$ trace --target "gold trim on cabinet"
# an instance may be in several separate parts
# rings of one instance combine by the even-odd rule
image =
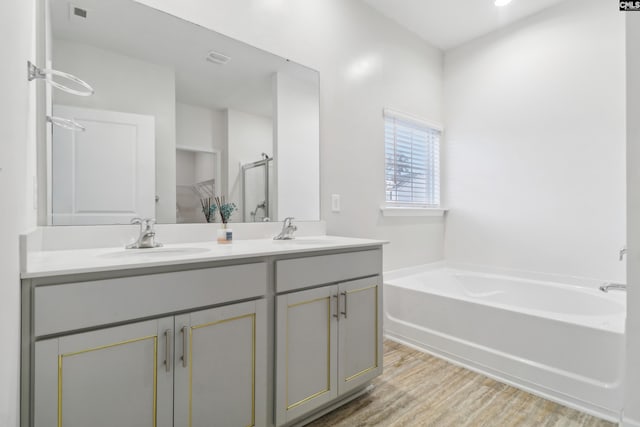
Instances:
[[[351,381],[351,380],[377,368],[377,363],[376,365],[369,367],[359,372],[344,379],[344,383],[345,382]]]
[[[357,293],[363,291],[378,287],[377,283],[376,285],[360,288],[352,290],[347,290],[346,292],[349,294]]]
[[[191,427],[192,425],[192,407],[193,385],[193,332],[194,328],[189,327],[189,364],[188,362],[189,368],[189,399],[188,422],[188,426]]]
[[[157,366],[158,338],[156,334],[149,336],[133,339],[87,349],[58,355],[58,415],[57,426],[62,427],[63,415],[63,402],[62,397],[63,383],[62,385],[63,361],[63,357],[69,357],[114,347],[138,342],[150,339],[154,339],[154,353],[153,376],[153,413],[152,417],[153,421],[153,427],[157,427]]]
[[[315,302],[321,301],[327,299],[331,298],[329,297],[319,297],[321,298],[317,298],[310,300],[304,301],[292,304],[287,306],[289,308],[297,307],[298,306],[309,304]]]
[[[293,404],[288,406],[287,409],[288,410],[292,409],[301,405],[323,394],[328,392],[330,389],[326,389],[318,392],[312,395]]]
[[[62,355],[58,355],[58,415],[58,427],[62,427]]]
[[[289,404],[289,316],[287,311],[286,328],[286,352],[285,357],[286,371],[286,410],[289,410],[301,405],[331,390],[331,382],[330,378],[331,374],[331,304],[331,294],[330,296],[317,298],[289,305],[286,307],[291,308],[320,301],[327,300],[327,350],[327,389],[319,391],[303,399],[292,404]]]
[[[379,331],[378,324],[378,290],[379,284],[366,287],[357,289],[350,291],[345,291],[349,294],[355,293],[363,291],[372,289],[376,288],[375,295],[375,302],[374,306],[375,314],[375,360],[374,365],[363,370],[344,379],[344,383],[350,381],[356,378],[373,370],[378,368],[379,364],[378,349],[379,345],[378,332]]]
[[[247,427],[251,427],[255,426],[255,382],[256,360],[256,313],[249,313],[251,314],[242,315],[207,323],[189,327],[189,401],[188,422],[188,426],[192,427],[193,386],[193,332],[194,330],[229,322],[248,318],[252,318],[252,373],[251,377],[252,383],[252,399],[251,422]]]

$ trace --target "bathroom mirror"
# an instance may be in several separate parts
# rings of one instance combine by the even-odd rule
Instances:
[[[231,222],[278,220],[290,215],[302,220],[319,220],[319,76],[317,71],[131,0],[48,0],[48,33],[47,47],[51,68],[71,73],[93,86],[95,94],[84,98],[54,90],[48,98],[50,115],[73,120],[86,129],[81,133],[50,124],[47,222],[52,225],[123,224],[135,216],[154,217],[161,223],[220,221],[211,198],[221,195],[236,206]]]

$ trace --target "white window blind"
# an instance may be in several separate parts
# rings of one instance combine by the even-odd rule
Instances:
[[[386,203],[414,206],[435,207],[440,207],[440,171],[439,162],[440,140],[442,129],[406,115],[384,109],[385,127],[386,189]]]

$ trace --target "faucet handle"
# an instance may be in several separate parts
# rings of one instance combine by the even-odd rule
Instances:
[[[619,261],[623,261],[624,257],[627,253],[627,247],[625,244],[619,251]]]
[[[139,217],[135,217],[131,219],[130,224],[141,224],[143,223],[143,219]]]

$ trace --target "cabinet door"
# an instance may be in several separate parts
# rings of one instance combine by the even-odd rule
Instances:
[[[382,327],[381,323],[382,289],[380,276],[347,282],[339,284],[339,308],[340,316],[339,320],[338,389],[339,394],[345,393],[371,380],[382,372]]]
[[[276,304],[277,320],[276,331],[276,424],[281,425],[298,417],[328,402],[337,396],[337,286],[329,286],[277,296]]]
[[[266,424],[266,363],[267,358],[266,335],[267,326],[265,300],[258,300],[185,314],[175,318],[176,337],[174,426],[179,427],[232,427],[261,426]]]
[[[168,427],[172,426],[173,390],[172,354],[173,348],[172,336],[173,318],[165,318],[39,341],[35,345],[34,427],[110,427],[117,426],[140,427]]]

